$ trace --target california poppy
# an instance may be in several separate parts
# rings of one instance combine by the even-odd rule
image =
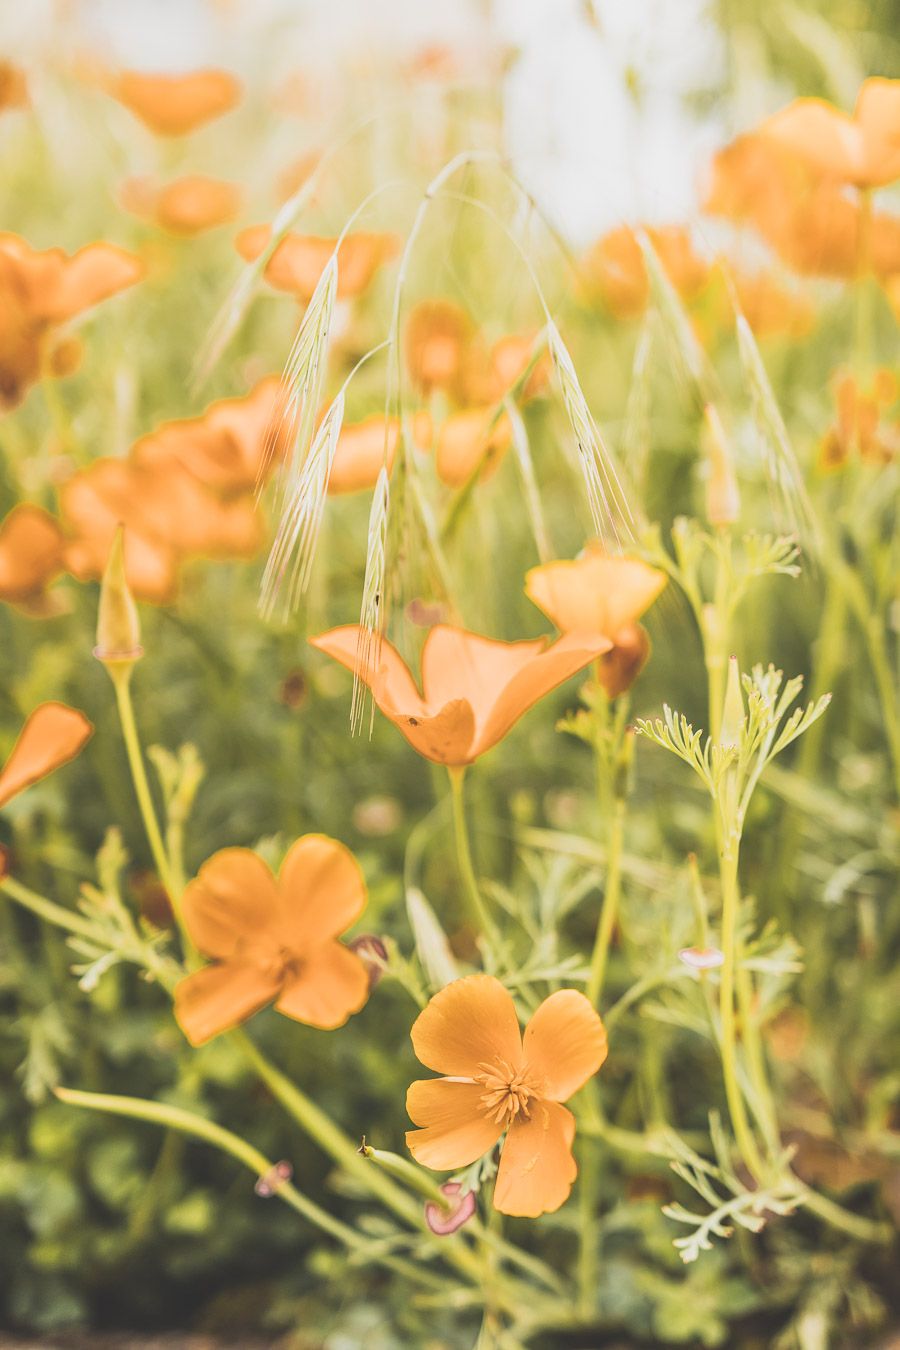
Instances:
[[[721,322],[732,328],[734,320],[734,311],[728,295],[727,285],[721,285],[726,275],[731,284],[740,310],[754,334],[760,339],[781,335],[798,338],[808,333],[813,325],[815,312],[812,302],[807,296],[783,286],[770,271],[747,272],[720,264],[715,279],[719,284]]]
[[[41,375],[65,373],[72,363],[54,361],[52,335],[55,328],[139,280],[144,272],[137,258],[114,245],[100,242],[87,245],[70,256],[61,249],[35,250],[17,235],[5,233],[0,234],[0,405],[15,407],[26,391]]]
[[[342,495],[373,488],[383,465],[391,473],[400,433],[400,418],[389,418],[386,424],[383,414],[374,414],[356,423],[343,424],[340,432],[328,484],[328,494]],[[431,439],[431,419],[426,411],[414,413],[410,424],[414,443],[424,449]]]
[[[8,60],[0,60],[0,110],[15,110],[29,107],[29,96],[25,75],[21,68]]]
[[[277,878],[257,854],[241,847],[222,850],[209,859],[185,890],[180,906],[186,928],[197,949],[215,962],[184,977],[175,989],[175,1016],[191,1043],[197,1045],[236,1025],[272,1001],[283,1014],[320,1029],[337,1028],[365,1004],[370,981],[363,960],[336,939],[360,917],[366,902],[366,887],[359,865],[347,847],[333,839],[311,833],[296,841],[288,851]]]
[[[900,455],[900,424],[895,423],[893,428],[882,424],[883,411],[898,400],[898,388],[896,378],[888,369],[877,371],[870,389],[863,390],[853,375],[846,373],[839,375],[835,382],[836,422],[828,432],[821,446],[820,462],[822,469],[831,470],[842,467],[856,455],[868,462],[887,464]]]
[[[0,806],[5,805],[15,796],[76,756],[93,733],[93,726],[82,712],[59,702],[48,702],[40,705],[29,715],[8,758],[0,771]]]
[[[442,624],[430,630],[422,652],[423,697],[403,659],[388,640],[381,640],[377,669],[360,669],[359,644],[363,630],[357,625],[345,625],[310,639],[311,644],[359,675],[371,689],[376,704],[422,756],[448,766],[468,765],[494,746],[534,703],[612,647],[612,641],[594,631],[569,634],[548,647],[544,639],[507,643],[478,635]]]
[[[636,559],[609,557],[600,546],[592,545],[578,559],[552,562],[531,569],[526,576],[526,595],[565,633],[591,632],[605,635],[611,646],[598,662],[598,677],[610,698],[616,697],[632,684],[649,655],[649,639],[637,620],[651,605],[665,586],[667,579],[664,573]]]
[[[337,244],[337,239],[288,233],[279,243],[265,265],[263,276],[276,289],[293,294],[304,303],[308,302]],[[398,241],[395,235],[358,232],[347,234],[338,251],[337,298],[344,299],[355,297],[367,288],[379,267],[397,253]],[[238,252],[248,262],[259,257],[268,245],[272,230],[267,224],[242,230],[235,241]]]
[[[120,200],[125,209],[156,224],[170,233],[183,236],[195,236],[232,221],[238,214],[241,202],[241,192],[235,184],[205,175],[187,175],[160,186],[151,179],[137,178],[126,180],[120,192]]]
[[[426,394],[436,389],[457,391],[466,347],[472,335],[472,323],[467,313],[457,302],[445,297],[436,297],[421,301],[412,308],[407,319],[404,334],[404,351],[408,370],[415,384]]]
[[[187,134],[222,115],[237,105],[241,94],[240,82],[231,74],[221,69],[205,69],[182,74],[170,74],[123,71],[106,81],[107,91],[130,111],[150,130],[161,136],[178,136]]]
[[[763,122],[758,133],[787,148],[822,176],[863,189],[882,187],[900,177],[900,81],[873,77],[861,85],[853,115],[849,116],[826,101],[814,98],[798,99]]]
[[[643,253],[634,230],[625,225],[610,232],[597,242],[584,259],[583,268],[586,290],[591,298],[599,298],[618,317],[623,319],[635,317],[645,309],[650,297],[650,285]],[[689,299],[699,291],[707,278],[708,264],[694,250],[689,230],[680,226],[648,227],[646,232],[670,281],[683,298]]]
[[[0,599],[20,607],[28,613],[41,616],[56,612],[47,591],[48,586],[63,570],[63,533],[56,519],[41,508],[28,504],[20,504],[8,513],[0,525]]]
[[[407,1111],[418,1128],[407,1133],[406,1142],[417,1162],[439,1171],[466,1168],[494,1147],[505,1132],[493,1198],[495,1209],[510,1215],[532,1217],[557,1210],[567,1199],[578,1171],[572,1153],[576,1121],[563,1104],[600,1069],[608,1053],[604,1024],[583,993],[566,988],[549,995],[533,1014],[522,1036],[512,996],[498,980],[488,975],[475,975],[452,982],[434,996],[412,1026],[411,1037],[415,1053],[425,1066],[446,1077],[413,1082],[407,1094]]]
[[[512,439],[512,430],[509,418],[504,411],[498,415],[491,406],[452,413],[439,425],[436,448],[436,465],[438,476],[448,486],[455,488],[463,486],[478,468],[485,478],[498,466]]]

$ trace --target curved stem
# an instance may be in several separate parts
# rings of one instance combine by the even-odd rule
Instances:
[[[97,941],[97,932],[93,924],[87,919],[34,892],[9,875],[0,880],[0,890],[10,896],[15,902],[56,926],[88,938],[93,941]]]

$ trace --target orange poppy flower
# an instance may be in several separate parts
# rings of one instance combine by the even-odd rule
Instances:
[[[391,642],[382,639],[377,670],[360,669],[359,646],[363,630],[357,625],[345,625],[310,639],[311,644],[360,676],[370,688],[376,704],[422,756],[448,766],[468,765],[494,746],[534,703],[612,647],[609,639],[594,632],[568,634],[549,647],[544,639],[508,643],[481,636],[443,624],[430,629],[421,657],[424,698],[420,693],[410,672]]]
[[[633,683],[649,656],[649,639],[637,621],[656,599],[668,581],[665,573],[636,559],[610,557],[598,545],[592,545],[578,559],[553,562],[533,568],[526,575],[526,595],[565,633],[590,632],[606,635],[611,647],[598,663],[598,677],[609,698],[615,698]]]
[[[849,116],[824,100],[812,98],[798,99],[763,122],[758,134],[774,141],[798,156],[818,175],[862,189],[878,188],[900,178],[900,81],[873,77],[861,85],[853,115]]]
[[[414,382],[426,395],[435,389],[456,390],[459,381],[465,350],[472,337],[472,323],[464,309],[452,299],[438,297],[421,301],[410,312],[405,325],[404,348],[407,367]]]
[[[11,110],[28,108],[30,103],[26,79],[23,70],[8,60],[0,60],[0,110]]]
[[[241,191],[235,184],[203,175],[186,175],[161,187],[148,178],[129,178],[121,187],[120,200],[124,208],[134,214],[153,221],[164,230],[180,236],[195,236],[232,221],[240,211]]]
[[[383,415],[375,414],[357,423],[343,425],[339,436],[328,485],[328,495],[342,495],[374,488],[385,458],[385,419]],[[431,418],[426,411],[413,414],[411,425],[415,445],[425,448],[431,440],[432,429]],[[387,470],[391,473],[400,433],[400,420],[396,417],[389,419],[387,437]]]
[[[898,389],[896,377],[888,369],[881,369],[876,374],[871,388],[867,391],[861,390],[857,381],[851,374],[843,374],[835,381],[836,423],[827,434],[821,446],[820,465],[825,471],[841,468],[856,455],[869,462],[888,464],[900,454],[900,425],[882,426],[883,411],[898,400]]]
[[[128,583],[137,597],[161,603],[173,598],[180,566],[186,558],[200,556],[220,559],[253,557],[262,544],[262,521],[249,494],[226,501],[205,487],[187,470],[173,462],[160,472],[126,460],[100,459],[68,481],[60,491],[61,511],[72,536],[65,550],[68,570],[81,580],[101,578],[119,525],[125,525],[125,566]]]
[[[588,295],[602,300],[616,317],[623,319],[636,317],[646,308],[650,295],[650,284],[642,251],[633,228],[623,226],[612,231],[599,240],[584,259],[583,268]],[[707,278],[708,264],[694,252],[689,229],[679,226],[647,227],[646,232],[670,281],[683,298],[689,299],[701,289]]]
[[[797,290],[786,288],[771,271],[745,272],[721,258],[711,270],[709,287],[702,297],[695,316],[695,323],[706,341],[722,331],[732,331],[734,324],[734,308],[731,297],[732,289],[740,309],[756,337],[762,339],[781,335],[799,339],[809,333],[815,321],[815,308],[809,297]]]
[[[137,441],[130,451],[130,459],[138,466],[159,470],[173,462],[187,470],[203,484],[224,494],[255,492],[279,463],[287,447],[288,427],[282,425],[280,417],[284,404],[282,380],[277,376],[267,376],[260,381],[246,395],[214,401],[199,417],[168,422]]]
[[[517,384],[531,361],[536,335],[533,331],[506,335],[495,342],[491,350],[490,365],[493,401],[499,401]],[[549,383],[551,364],[549,353],[545,351],[537,361],[521,392],[522,401],[527,401],[542,394]]]
[[[161,136],[178,136],[187,134],[231,110],[240,101],[241,85],[233,75],[220,69],[206,69],[179,75],[145,73],[136,71],[123,71],[109,80],[106,85],[107,91],[130,111],[150,130]]]
[[[413,1082],[407,1094],[407,1112],[419,1128],[408,1132],[405,1140],[416,1161],[440,1172],[467,1167],[491,1150],[505,1133],[493,1197],[494,1208],[509,1215],[533,1217],[559,1209],[569,1195],[578,1171],[572,1153],[576,1121],[563,1104],[601,1068],[608,1050],[605,1026],[583,993],[569,989],[557,991],[544,1000],[532,1016],[522,1036],[512,996],[496,978],[488,975],[475,975],[452,982],[434,996],[412,1026],[411,1037],[417,1058],[427,1067],[446,1077]]]
[[[265,266],[264,277],[276,289],[295,295],[302,303],[307,303],[312,296],[319,279],[337,244],[337,239],[288,233],[277,246]],[[347,299],[357,296],[367,288],[379,267],[395,255],[399,247],[396,235],[358,232],[346,235],[338,252],[337,299]],[[248,262],[259,257],[268,245],[271,234],[271,226],[261,225],[241,230],[235,241],[238,252]]]
[[[20,607],[32,616],[47,616],[60,611],[52,603],[47,591],[48,586],[63,570],[63,534],[58,522],[42,508],[28,504],[21,504],[12,509],[0,524],[0,599]]]
[[[370,983],[363,960],[336,939],[357,921],[366,904],[366,889],[362,872],[352,853],[336,840],[312,833],[296,841],[287,853],[277,879],[259,856],[245,848],[224,849],[209,859],[183,893],[182,912],[188,933],[199,950],[215,962],[183,978],[175,989],[175,1016],[189,1041],[196,1046],[243,1021],[271,1001],[283,1014],[320,1029],[335,1029],[366,1004]]]
[[[15,796],[76,756],[93,733],[93,726],[82,712],[59,702],[48,702],[40,705],[29,715],[8,758],[0,771],[0,806],[5,805]]]
[[[109,243],[93,243],[68,256],[62,249],[35,250],[16,235],[5,233],[0,234],[0,404],[13,408],[20,401],[28,388],[44,374],[66,373],[72,366],[68,360],[54,361],[50,333],[56,327],[138,281],[144,273],[140,262],[132,255]]]
[[[481,469],[482,477],[488,477],[497,467],[512,441],[512,426],[505,411],[497,419],[494,407],[489,406],[452,413],[441,423],[437,434],[436,465],[438,476],[448,487],[457,488],[463,486],[477,469]]]

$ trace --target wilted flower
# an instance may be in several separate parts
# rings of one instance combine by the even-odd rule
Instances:
[[[38,706],[28,717],[10,754],[0,772],[0,806],[4,806],[15,796],[76,756],[93,733],[93,725],[82,712],[59,702],[47,702]]]
[[[426,639],[421,657],[424,697],[420,694],[411,673],[390,641],[381,641],[378,669],[361,669],[359,647],[362,630],[358,625],[345,625],[311,639],[311,644],[359,675],[371,689],[376,704],[420,754],[437,763],[452,766],[468,765],[494,746],[533,704],[613,646],[608,639],[595,633],[571,633],[548,647],[544,639],[508,643],[442,624],[432,629]]]
[[[449,1181],[441,1185],[440,1190],[445,1198],[444,1205],[433,1200],[425,1203],[425,1218],[430,1230],[438,1236],[448,1236],[456,1232],[475,1215],[476,1207],[476,1197],[473,1191],[463,1191],[461,1183]]]
[[[495,977],[477,974],[451,983],[434,996],[411,1028],[411,1037],[417,1057],[428,1067],[446,1077],[413,1082],[407,1095],[407,1111],[420,1128],[407,1133],[407,1144],[418,1163],[437,1170],[453,1170],[470,1165],[494,1147],[505,1133],[493,1198],[494,1206],[503,1213],[531,1217],[557,1210],[567,1199],[578,1171],[572,1153],[576,1121],[563,1104],[599,1070],[607,1055],[607,1036],[602,1021],[584,995],[574,990],[557,990],[538,1007],[522,1036],[512,996]]]
[[[651,605],[666,585],[666,574],[637,559],[610,557],[600,545],[590,545],[578,559],[552,562],[530,569],[526,577],[526,594],[564,634],[597,633],[608,639],[609,647],[598,663],[598,676],[609,698],[615,698],[633,683],[649,656],[649,639],[637,620]]]
[[[197,949],[215,962],[188,975],[175,988],[175,1015],[190,1043],[198,1045],[241,1022],[272,1001],[283,1014],[320,1029],[336,1029],[365,1004],[370,986],[364,962],[336,939],[363,913],[367,889],[357,861],[343,844],[321,835],[306,835],[289,848],[277,878],[258,855],[242,847],[222,850],[209,859],[184,892],[181,907],[185,926]]]

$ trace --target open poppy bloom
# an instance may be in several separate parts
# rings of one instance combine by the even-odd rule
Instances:
[[[59,702],[48,702],[40,705],[29,715],[8,758],[0,771],[0,806],[6,805],[12,798],[76,756],[93,733],[93,726],[82,712]]]
[[[865,461],[885,465],[900,455],[900,424],[896,423],[892,427],[881,424],[883,412],[898,400],[897,380],[888,369],[877,370],[871,389],[863,391],[852,374],[844,373],[835,381],[836,423],[828,432],[822,444],[820,456],[821,467],[827,471],[841,468],[857,455]]]
[[[386,437],[384,414],[374,414],[357,423],[343,424],[339,435],[328,484],[328,495],[342,495],[374,488],[382,467],[386,463],[388,474],[392,471],[395,456],[400,437],[400,419],[394,416],[388,420]],[[421,411],[414,414],[411,420],[411,430],[415,445],[424,449],[431,441],[432,429],[431,418],[427,412]]]
[[[823,99],[801,98],[767,119],[760,126],[759,133],[790,150],[821,176],[865,190],[885,186],[900,176],[900,80],[870,78],[861,85],[853,115],[849,116]]]
[[[277,246],[265,266],[263,276],[274,288],[295,295],[302,303],[307,303],[314,293],[317,283],[337,244],[337,239],[288,233]],[[346,299],[358,296],[368,287],[379,267],[395,255],[399,245],[396,235],[356,232],[345,237],[338,251],[337,299]],[[267,224],[242,230],[235,241],[238,252],[247,261],[253,261],[261,255],[268,245],[272,230]]]
[[[404,349],[407,367],[414,382],[426,395],[435,389],[456,391],[461,373],[464,354],[472,334],[472,323],[466,311],[457,303],[449,298],[438,297],[421,301],[413,307],[406,321],[404,336]]]
[[[584,260],[584,271],[588,293],[601,299],[616,317],[624,319],[636,317],[646,308],[650,295],[650,285],[643,253],[634,230],[626,225],[609,232],[595,244]],[[689,299],[701,289],[707,277],[708,265],[693,249],[690,233],[684,226],[648,227],[646,232],[671,283],[683,298]]]
[[[196,1046],[235,1026],[274,1000],[277,1011],[320,1030],[340,1027],[367,1002],[370,981],[363,960],[336,939],[358,919],[366,905],[366,884],[354,856],[342,843],[322,835],[310,834],[298,839],[288,851],[277,878],[258,855],[245,848],[224,849],[212,856],[185,890],[182,900],[183,919],[195,947],[215,962],[184,977],[175,989],[175,1016],[189,1041]]]
[[[232,221],[238,215],[242,195],[235,184],[203,175],[187,175],[164,185],[158,185],[148,178],[130,178],[122,185],[120,200],[125,209],[136,215],[154,222],[161,228],[173,234],[187,237],[197,235]]]
[[[100,242],[87,245],[70,256],[61,249],[35,250],[17,235],[2,233],[0,237],[0,404],[11,408],[21,401],[27,389],[44,374],[65,374],[73,367],[64,350],[56,360],[52,342],[52,330],[142,278],[143,268],[137,258],[116,246]]]
[[[150,130],[161,136],[178,136],[187,134],[224,114],[237,105],[241,94],[240,82],[232,75],[221,69],[205,69],[178,75],[123,71],[106,82],[107,91],[130,111]]]
[[[463,486],[476,470],[480,469],[482,477],[488,477],[497,467],[512,441],[512,429],[508,415],[504,412],[497,416],[491,406],[451,413],[440,425],[437,436],[436,465],[438,476],[448,487],[457,488]]]
[[[649,656],[649,639],[637,620],[651,605],[666,585],[666,574],[637,559],[609,557],[599,545],[590,545],[578,559],[553,562],[530,569],[526,576],[526,594],[564,633],[589,632],[604,634],[610,640],[610,648],[598,664],[598,677],[608,696],[613,699],[631,686]]]
[[[0,599],[17,606],[35,617],[47,616],[58,612],[47,592],[48,585],[63,571],[63,534],[58,522],[42,508],[28,504],[20,504],[11,510],[0,524]]]
[[[360,662],[360,641],[364,630],[358,625],[345,625],[310,639],[311,644],[354,672],[367,684],[378,707],[398,728],[413,747],[426,758],[451,767],[469,764],[494,746],[534,703],[612,647],[612,641],[594,631],[569,634],[548,647],[545,639],[514,642],[497,641],[444,624],[431,628],[422,650],[423,697],[403,659],[388,640],[381,640],[377,669],[365,670]]]
[[[607,1055],[607,1035],[602,1021],[584,994],[570,989],[554,992],[536,1009],[522,1036],[512,996],[495,977],[475,975],[452,982],[434,996],[412,1026],[411,1037],[415,1053],[425,1066],[446,1077],[413,1082],[407,1094],[407,1111],[419,1129],[407,1132],[406,1143],[418,1163],[438,1171],[466,1168],[492,1149],[505,1133],[493,1197],[494,1208],[508,1215],[534,1217],[559,1209],[568,1197],[578,1171],[572,1153],[576,1121],[563,1104],[599,1070]]]

